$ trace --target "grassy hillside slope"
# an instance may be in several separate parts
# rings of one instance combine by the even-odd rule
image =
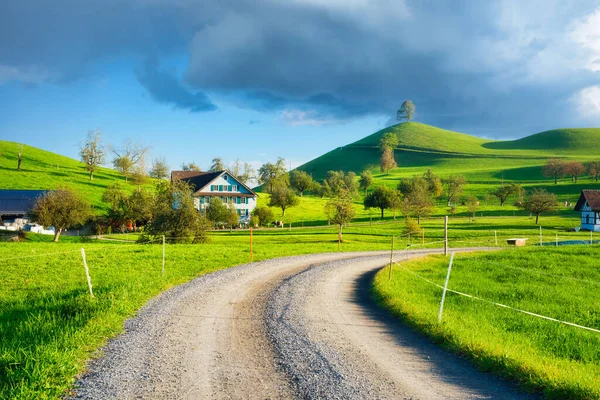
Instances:
[[[484,143],[483,146],[490,149],[499,150],[536,150],[553,152],[559,155],[567,154],[580,155],[588,155],[593,153],[600,154],[600,128],[566,128],[541,132],[521,139],[510,141],[492,142]]]
[[[95,207],[102,208],[106,207],[101,200],[102,194],[107,186],[115,181],[122,182],[126,188],[124,177],[112,169],[102,168],[94,174],[93,182],[89,180],[89,174],[85,169],[83,164],[77,160],[33,147],[13,142],[0,141],[0,189],[55,189],[60,186],[70,187],[76,190],[92,202]],[[21,148],[23,160],[21,170],[17,171],[17,153]],[[129,185],[132,192],[134,187]]]

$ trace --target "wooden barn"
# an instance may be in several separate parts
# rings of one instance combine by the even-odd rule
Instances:
[[[581,212],[581,229],[586,230],[600,232],[600,190],[582,190],[580,197],[574,209],[576,211]]]

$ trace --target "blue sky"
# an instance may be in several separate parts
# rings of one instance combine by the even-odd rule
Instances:
[[[407,98],[417,105],[416,121],[496,139],[513,138],[552,128],[600,126],[600,5],[595,1],[499,0],[495,2],[430,0],[226,0],[220,1],[158,0],[48,1],[24,0],[0,5],[0,139],[22,142],[73,157],[89,129],[102,129],[105,142],[117,147],[127,138],[151,147],[151,157],[165,157],[173,169],[192,161],[206,168],[213,157],[219,156],[229,163],[237,158],[258,165],[281,156],[294,166],[391,124],[398,106]]]

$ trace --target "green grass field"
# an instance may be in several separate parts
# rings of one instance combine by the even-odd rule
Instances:
[[[488,303],[449,293],[446,298],[442,324],[436,323],[442,290],[420,278],[424,278],[443,286],[449,259],[439,255],[404,262],[393,268],[392,279],[388,279],[389,270],[385,269],[376,274],[373,289],[377,300],[396,315],[430,336],[437,342],[462,354],[477,364],[482,370],[491,371],[518,381],[531,390],[542,392],[546,398],[561,399],[585,399],[600,398],[600,333],[589,331],[520,313]],[[587,245],[552,248],[515,249],[489,253],[456,254],[448,288],[516,308],[600,330],[600,271],[597,267],[600,247]],[[412,271],[421,277],[416,277],[404,269]]]

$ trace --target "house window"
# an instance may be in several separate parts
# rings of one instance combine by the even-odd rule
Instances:
[[[228,180],[228,176],[226,174],[225,176],[224,174],[223,179],[227,181]]]
[[[240,189],[238,189],[238,185],[233,185],[233,191],[237,191],[236,192]]]
[[[232,185],[228,185],[228,191],[231,192],[232,190]]]
[[[204,197],[200,197],[200,204],[205,204],[205,198]]]

